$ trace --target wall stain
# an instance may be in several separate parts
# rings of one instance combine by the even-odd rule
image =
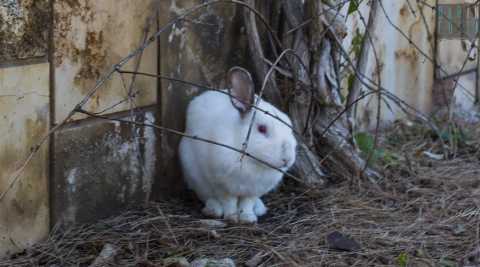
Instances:
[[[30,163],[23,173],[21,177],[9,192],[0,207],[0,254],[13,252],[15,246],[10,249],[11,243],[2,241],[1,239],[8,240],[21,247],[28,246],[35,240],[44,236],[47,232],[49,223],[48,210],[48,196],[44,193],[48,192],[48,184],[47,180],[48,166],[47,162],[48,154],[46,147],[42,147],[37,156]],[[21,145],[16,144],[2,144],[2,150],[0,154],[0,165],[3,175],[0,175],[0,188],[6,189],[9,182],[8,177],[19,167],[26,156],[48,130],[48,105],[45,105],[35,111],[36,114],[25,119],[23,127],[23,136],[18,136]]]
[[[84,85],[85,82],[89,80],[97,80],[100,76],[107,63],[106,60],[106,50],[103,46],[104,39],[103,34],[103,30],[99,32],[88,32],[86,39],[86,48],[84,49],[73,48],[73,55],[74,62],[84,62],[76,75],[74,80],[75,84],[80,85]]]
[[[56,75],[55,84],[56,106],[55,121],[60,121],[68,114],[82,96],[86,95],[102,76],[109,71],[111,67],[139,46],[144,34],[147,18],[153,16],[156,10],[152,8],[154,0],[135,1],[125,0],[106,0],[102,1],[80,0],[54,1],[54,26],[53,33],[55,50],[54,55],[54,66]],[[129,86],[132,75],[121,75],[114,74],[103,86],[104,90],[99,90],[85,106],[85,109],[92,111],[99,111],[115,105],[114,109],[108,109],[109,113],[129,110],[129,103],[114,105],[127,96],[124,86]],[[157,92],[156,80],[149,77],[139,77],[136,80],[134,89],[139,91],[136,96],[136,103],[140,106],[152,105],[156,99]],[[140,67],[140,71],[151,73],[156,73],[157,63],[157,50],[154,43],[145,50]],[[133,69],[136,59],[132,58],[130,62],[124,65],[124,69]],[[150,23],[149,35],[156,31],[156,23]],[[76,120],[86,117],[78,114],[72,118]]]
[[[404,4],[400,10],[399,11],[400,16],[404,17],[408,15],[408,9],[407,4]]]
[[[395,52],[395,56],[397,60],[401,59],[402,58],[406,60],[411,64],[413,65],[418,63],[419,55],[417,50],[413,48],[407,48],[405,49],[400,49],[396,51]]]

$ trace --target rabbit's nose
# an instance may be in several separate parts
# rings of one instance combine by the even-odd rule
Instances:
[[[289,159],[283,158],[282,161],[284,167],[288,166],[288,165],[290,161]]]

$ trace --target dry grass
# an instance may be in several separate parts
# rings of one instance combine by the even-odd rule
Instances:
[[[201,257],[223,258],[231,257],[240,265],[256,255],[262,259],[261,266],[458,266],[464,266],[466,260],[475,261],[469,254],[479,246],[480,204],[480,165],[475,142],[464,147],[454,160],[432,160],[419,152],[426,150],[438,150],[423,130],[408,129],[408,134],[394,127],[382,145],[392,156],[386,161],[385,176],[377,188],[366,182],[345,181],[333,184],[326,189],[307,189],[289,180],[279,190],[266,198],[266,203],[270,207],[269,214],[255,226],[231,225],[224,227],[207,227],[199,221],[205,218],[197,211],[201,208],[195,201],[178,199],[160,203],[152,203],[145,209],[129,211],[119,216],[91,225],[80,226],[66,230],[57,228],[47,241],[4,262],[0,262],[0,266],[53,266],[88,265],[98,255],[105,243],[112,243],[123,250],[117,262],[119,266],[162,266],[163,259],[171,257],[186,257],[190,259]],[[333,231],[338,231],[355,239],[362,246],[358,252],[337,251],[328,247],[326,236]]]

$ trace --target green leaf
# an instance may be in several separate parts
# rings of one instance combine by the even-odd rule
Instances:
[[[359,148],[362,153],[362,156],[366,158],[370,156],[371,154],[368,164],[375,164],[379,159],[383,159],[385,158],[387,153],[384,149],[380,148],[375,148],[374,142],[375,142],[374,138],[375,137],[370,134],[363,132],[359,132],[361,133],[356,133],[354,137],[357,144]]]
[[[351,53],[352,51],[357,59],[361,56],[360,55],[361,51],[363,42],[364,42],[364,35],[361,33],[360,32],[357,28],[354,37],[352,38],[351,49],[350,47]]]
[[[347,79],[347,87],[349,92],[353,89],[353,85],[356,77],[355,74],[350,74]]]
[[[357,144],[362,152],[367,154],[371,152],[373,150],[374,144],[374,137],[369,134],[364,132],[360,132],[360,133],[355,134],[355,139]]]
[[[408,255],[404,252],[403,252],[396,258],[397,264],[400,267],[406,267],[408,264]]]
[[[364,0],[351,0],[349,6],[347,16],[357,11],[359,7],[360,3]]]

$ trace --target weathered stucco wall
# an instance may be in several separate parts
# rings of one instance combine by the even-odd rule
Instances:
[[[442,67],[437,69],[437,77],[439,78],[448,76],[463,71],[471,70],[477,67],[477,48],[470,49],[473,45],[473,40],[463,39],[438,39],[438,47],[437,62]]]
[[[132,205],[142,205],[149,198],[153,181],[157,175],[158,139],[152,128],[134,127],[130,125],[95,119],[85,119],[85,116],[75,116],[75,121],[69,123],[55,134],[53,154],[54,169],[52,177],[54,186],[52,199],[53,221],[67,224],[91,222],[117,213]],[[54,72],[54,96],[55,122],[61,121],[74,107],[114,65],[141,45],[146,32],[150,35],[156,32],[157,27],[155,1],[106,0],[102,1],[84,0],[54,1],[54,57],[52,61]],[[101,114],[111,118],[132,119],[132,114],[136,121],[158,123],[158,107],[152,105],[157,102],[157,79],[138,75],[133,88],[136,96],[132,102],[123,100],[128,98],[128,90],[132,75],[126,74],[121,76],[117,73],[102,86],[83,109],[95,112],[107,110]],[[155,41],[144,51],[138,71],[157,75],[158,52],[158,46]],[[124,70],[134,70],[138,58],[124,66]]]
[[[457,38],[443,39],[439,38],[437,42],[436,55],[434,35],[436,28],[435,10],[429,8],[437,3],[433,0],[409,5],[406,0],[399,0],[390,2],[383,1],[384,10],[380,7],[376,15],[373,37],[380,65],[380,75],[382,86],[415,108],[427,114],[436,112],[443,107],[454,97],[454,103],[458,111],[467,114],[474,108],[477,73],[474,71],[460,77],[453,96],[451,91],[454,85],[453,80],[443,81],[434,81],[435,76],[439,79],[459,72],[476,69],[478,61],[477,48],[470,49],[473,43],[478,47],[478,40],[469,40]],[[365,37],[365,28],[357,12],[347,17],[347,23],[350,29],[350,33],[344,41],[345,47],[351,52],[351,56],[356,60],[361,48],[358,41]],[[356,117],[361,129],[366,129],[374,127],[376,120],[377,99],[375,95],[360,102],[357,108]],[[388,106],[383,102],[381,116],[382,124],[387,124],[396,119],[405,117],[404,113],[391,101]],[[376,67],[374,54],[371,48],[365,75],[377,82]],[[363,1],[359,9],[368,22],[370,7],[369,1]],[[476,1],[440,0],[438,4],[472,3]],[[439,100],[440,95],[448,97],[449,101]],[[433,58],[441,67],[434,69]],[[348,86],[348,76],[343,81],[344,87]],[[342,10],[346,14],[348,5]],[[424,19],[419,11],[423,11]],[[395,29],[391,23],[400,29]],[[408,37],[403,36],[400,31]]]
[[[43,58],[47,55],[48,45],[47,41],[50,22],[50,11],[49,0],[2,0],[0,3],[0,65],[15,61],[34,58]]]
[[[52,208],[54,221],[67,224],[86,223],[117,214],[126,208],[133,205],[141,205],[148,201],[151,193],[151,188],[158,164],[157,151],[157,137],[154,128],[133,127],[119,122],[91,119],[68,125],[55,135],[55,163],[53,179],[54,187]],[[127,120],[133,119],[137,122],[158,124],[156,108],[149,108],[139,110],[133,118],[127,112],[111,117]]]
[[[225,74],[233,64],[240,65],[248,58],[244,33],[240,31],[241,21],[239,15],[239,9],[234,5],[221,3],[202,10],[185,20],[179,21],[161,37],[161,73],[167,76],[197,83],[203,85],[215,87],[221,87]],[[161,91],[162,125],[175,129],[184,130],[185,112],[189,100],[194,96],[200,93],[202,89],[194,86],[163,80],[161,84]],[[180,137],[173,135],[164,135],[162,139],[162,164],[160,177],[155,186],[155,192],[168,192],[175,193],[182,189],[182,181],[177,158],[177,150]],[[173,0],[169,1],[161,1],[161,13],[159,25],[164,25],[173,18],[181,14],[192,7],[204,1],[198,0]],[[162,196],[156,194],[157,198]]]
[[[473,111],[476,111],[476,105],[479,103],[475,103],[475,98],[476,92],[478,69],[477,72],[472,72],[458,77],[458,83],[454,93],[456,108],[457,112],[467,119],[472,118],[472,119],[476,116],[478,116],[478,113]],[[478,118],[475,119],[478,120]]]
[[[377,73],[379,70],[382,87],[399,97],[412,106],[423,112],[430,113],[432,106],[432,92],[434,72],[434,63],[425,57],[419,50],[426,54],[430,59],[434,58],[433,34],[435,29],[435,13],[427,6],[420,4],[411,5],[413,12],[406,0],[397,0],[395,1],[383,1],[383,8],[378,9],[375,20],[375,31],[372,35],[378,60],[378,70],[375,58],[374,50],[370,49],[368,63],[364,73],[374,81],[378,81]],[[377,103],[376,95],[360,102],[356,113],[360,128],[372,128],[375,124]],[[390,101],[388,106],[383,102],[381,117],[383,125],[406,115],[394,104]],[[364,36],[365,28],[357,15],[348,17],[347,23],[351,29],[349,33],[359,32],[360,36]],[[365,0],[360,9],[367,22],[370,7]],[[351,49],[353,36],[345,40],[346,47]],[[430,5],[435,5],[435,0],[430,0],[425,2]],[[400,29],[396,30],[390,23],[389,20]],[[422,8],[426,23],[420,14]],[[400,31],[404,33],[408,38],[403,37]],[[416,48],[411,42],[417,45]]]
[[[100,1],[88,0],[73,0],[69,1],[54,1],[54,51],[55,83],[55,121],[59,123],[94,86],[98,79],[123,58],[140,45],[143,39],[148,18],[150,18],[148,32],[153,33],[156,28],[154,0],[135,1],[125,0],[104,0]],[[115,105],[127,96],[131,75],[124,74],[124,82],[118,73],[88,102],[85,108],[91,111],[99,111]],[[135,88],[136,94],[135,105],[140,106],[154,104],[157,99],[157,84],[155,79],[138,76],[136,82]],[[157,74],[157,47],[155,42],[144,52],[139,71]],[[127,110],[132,107],[128,101],[109,109],[109,113]],[[136,60],[132,60],[124,69],[134,70]],[[85,117],[78,115],[76,119]]]
[[[9,184],[11,176],[21,165],[30,152],[32,148],[48,131],[49,123],[49,64],[37,64],[27,66],[4,68],[0,68],[0,183],[0,194],[4,192]],[[48,146],[43,146],[23,172],[19,180],[0,202],[0,256],[13,253],[38,241],[46,236],[49,228],[48,183]]]
[[[48,36],[50,19],[49,0],[28,1],[12,0],[2,0],[0,4],[0,195],[7,190],[13,174],[21,165],[32,149],[48,131],[49,125],[49,67],[48,63],[23,66],[14,66],[20,63],[24,64],[42,61],[45,62],[48,51]],[[43,146],[22,173],[19,179],[0,202],[0,256],[7,255],[14,253],[46,237],[49,229],[48,154],[48,146]]]

